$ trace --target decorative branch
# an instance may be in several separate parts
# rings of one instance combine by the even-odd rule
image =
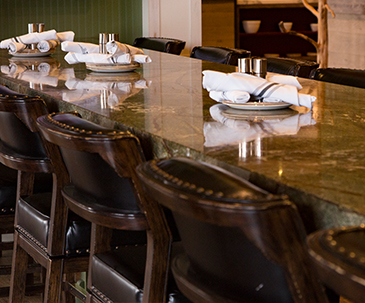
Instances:
[[[311,12],[312,12],[312,14],[316,16],[317,20],[319,18],[319,14],[317,10],[311,5],[309,4],[307,0],[302,0],[303,5]]]
[[[335,14],[333,10],[331,9],[327,3],[323,6],[331,13],[331,14],[333,18],[335,18]]]

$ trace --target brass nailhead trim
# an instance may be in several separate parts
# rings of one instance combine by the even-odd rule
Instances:
[[[185,182],[182,180],[169,174],[161,169],[157,166],[157,162],[156,160],[152,160],[150,166],[152,170],[164,178],[179,186],[181,186],[185,188],[189,188],[190,190],[194,190],[199,194],[203,193],[208,196],[213,195],[220,198],[224,196],[223,192],[214,193],[214,191],[210,189],[205,189],[202,187],[197,188],[197,186],[188,182]]]
[[[27,237],[29,238],[38,246],[44,251],[47,252],[47,249],[28,232],[26,230],[19,226],[17,226],[17,229],[23,234]]]

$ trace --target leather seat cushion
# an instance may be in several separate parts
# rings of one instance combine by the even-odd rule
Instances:
[[[309,78],[311,72],[320,66],[318,63],[310,61],[305,61],[289,58],[267,58],[267,72],[273,72],[283,74]]]
[[[365,70],[352,69],[340,68],[320,68],[311,73],[310,79],[312,79],[339,84],[352,86],[356,87],[365,88]]]
[[[19,200],[18,207],[16,214],[17,224],[17,228],[22,230],[28,233],[38,241],[40,245],[47,247],[48,235],[49,230],[51,193],[43,193],[41,194],[36,194]],[[69,216],[66,240],[66,255],[71,256],[86,253],[90,245],[90,223],[70,211]]]
[[[142,302],[143,294],[143,287],[145,266],[146,254],[146,246],[126,246],[113,251],[100,254],[94,255],[91,261],[92,272],[91,272],[93,291],[95,295],[99,291],[113,301],[120,302]],[[168,285],[168,297],[167,302],[173,303],[184,302],[189,302],[177,289],[172,277]]]

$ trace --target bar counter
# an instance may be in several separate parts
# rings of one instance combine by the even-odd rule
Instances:
[[[211,107],[217,104],[202,87],[202,70],[211,70],[234,72],[236,67],[206,62],[181,56],[146,50],[152,61],[133,72],[125,73],[97,73],[87,70],[84,64],[68,65],[63,58],[65,53],[58,51],[50,57],[12,57],[4,50],[0,50],[0,83],[20,92],[43,97],[51,111],[65,111],[76,110],[85,118],[105,126],[131,131],[140,138],[147,159],[175,156],[187,156],[223,167],[274,193],[285,193],[298,207],[308,232],[321,228],[365,223],[365,90],[356,88],[304,79],[300,79],[304,92],[318,97],[312,110],[294,106],[274,113],[267,111],[238,111],[238,125],[227,124],[227,115],[219,122],[213,119],[210,113]]]

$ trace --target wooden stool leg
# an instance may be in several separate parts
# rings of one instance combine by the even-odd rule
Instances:
[[[55,302],[59,302],[61,293],[62,275],[63,260],[61,259],[57,259],[53,260],[50,260],[48,265],[47,268],[45,285],[45,289],[43,301],[45,303]]]
[[[12,264],[11,277],[10,291],[9,298],[9,303],[18,303],[23,302],[25,292],[26,280],[26,276],[28,264],[28,255],[21,247],[17,245],[19,235],[17,231],[15,231],[14,236],[14,243]]]

